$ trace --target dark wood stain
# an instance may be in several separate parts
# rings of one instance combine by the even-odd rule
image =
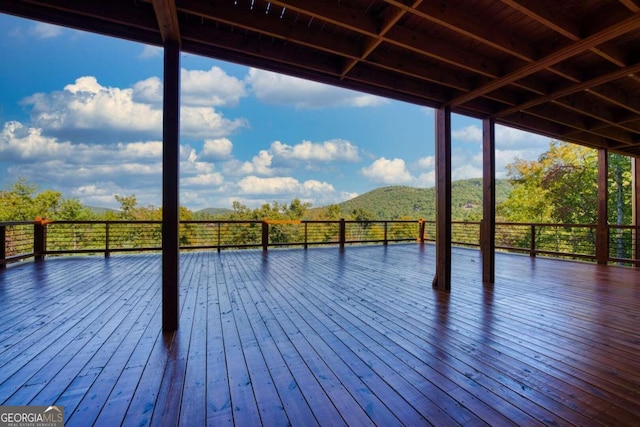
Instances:
[[[273,250],[265,254],[258,250],[182,253],[180,263],[180,328],[174,333],[162,333],[160,255],[118,255],[106,259],[95,257],[51,258],[41,263],[18,264],[0,273],[0,405],[65,405],[68,425],[407,425],[638,425],[640,421],[640,303],[640,275],[638,270],[497,253],[495,263],[495,285],[483,285],[480,252],[457,248],[453,249],[451,294],[431,289],[435,265],[433,245],[393,245],[389,246]]]

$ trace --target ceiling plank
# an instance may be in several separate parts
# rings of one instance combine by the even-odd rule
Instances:
[[[496,79],[487,84],[450,101],[448,105],[454,107],[465,103],[472,99],[483,95],[554,65],[584,51],[632,31],[640,28],[640,13],[632,16],[619,23],[579,41],[571,44],[533,63],[528,64],[502,77]]]
[[[640,63],[605,74],[584,82],[569,86],[565,88],[549,94],[545,96],[537,97],[513,107],[508,108],[496,114],[496,118],[509,115],[521,110],[525,110],[537,105],[552,101],[575,93],[587,90],[593,90],[594,94],[604,89],[603,88],[593,89],[594,88],[625,77],[629,75],[640,71]]]
[[[550,10],[549,7],[537,0],[502,0],[503,3],[560,34],[574,42],[581,40],[584,35],[580,27],[570,18],[561,14],[556,10]],[[604,43],[598,46],[594,46],[588,49],[620,67],[628,66],[626,56],[612,44]]]
[[[362,54],[359,59],[361,60],[366,58],[383,42],[383,38],[389,30],[395,26],[400,19],[406,14],[406,11],[401,9],[391,11],[389,16],[384,19],[377,37],[365,41]],[[358,63],[358,59],[351,59],[345,67],[342,73],[342,78]],[[424,0],[415,0],[410,7],[414,8],[417,7]]]

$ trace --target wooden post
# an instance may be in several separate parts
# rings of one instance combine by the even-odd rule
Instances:
[[[388,245],[388,232],[387,230],[388,226],[388,222],[386,221],[384,221],[384,238],[383,245]]]
[[[267,221],[263,219],[262,224],[262,228],[261,239],[263,253],[268,251],[269,237],[269,225]]]
[[[163,331],[168,332],[177,330],[179,317],[179,170],[180,148],[179,127],[180,119],[180,50],[178,41],[166,40],[164,44],[164,86],[163,109],[163,200],[162,213],[163,217],[162,230],[162,290],[163,302],[162,311]]]
[[[304,222],[304,248],[305,250],[308,249],[308,223],[306,222]]]
[[[632,243],[633,259],[640,262],[640,158],[635,157],[631,159],[632,163],[632,224],[635,228],[632,232]],[[640,268],[640,263],[636,263],[635,266]]]
[[[110,256],[110,247],[109,243],[110,239],[110,223],[106,221],[105,226],[105,258],[109,258]]]
[[[40,261],[44,260],[45,255],[46,251],[46,224],[43,218],[37,217],[34,223],[34,240],[33,244],[34,248],[34,257],[36,261]]]
[[[344,218],[340,218],[339,229],[339,244],[340,250],[344,250],[345,246],[346,236],[346,226]]]
[[[606,265],[609,257],[609,241],[608,218],[608,212],[607,208],[608,202],[608,150],[604,149],[598,149],[598,197],[597,216],[598,220],[596,234],[596,257],[598,264]]]
[[[530,233],[531,237],[530,246],[530,257],[536,257],[536,227],[533,223],[530,227]]]
[[[483,279],[483,283],[494,283],[495,279],[495,123],[494,119],[483,119],[483,219],[481,223],[481,240],[480,244],[482,253]]]
[[[7,264],[6,261],[6,226],[4,225],[0,225],[0,269],[5,269]]]
[[[220,253],[221,251],[221,224],[219,221],[217,224],[217,252]]]
[[[419,234],[418,239],[420,243],[424,243],[425,241],[425,223],[424,219],[420,219],[418,223],[419,229]]]
[[[432,286],[440,290],[450,291],[451,285],[451,221],[452,217],[451,206],[451,112],[449,107],[442,107],[436,111],[436,271]]]

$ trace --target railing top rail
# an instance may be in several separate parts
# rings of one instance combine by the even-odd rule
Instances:
[[[496,225],[515,226],[525,226],[548,227],[560,227],[583,228],[593,228],[597,227],[597,224],[579,224],[557,223],[541,223],[533,222],[529,223],[523,222],[496,222]]]

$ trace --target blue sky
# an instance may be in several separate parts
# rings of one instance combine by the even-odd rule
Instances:
[[[434,185],[434,115],[431,109],[323,85],[229,63],[182,54],[181,159],[181,204],[195,210],[207,207],[231,207],[233,200],[254,207],[270,201],[289,202],[295,197],[318,206],[341,202],[383,185],[430,187]],[[0,14],[0,163],[0,187],[5,188],[22,176],[43,189],[52,189],[91,206],[118,207],[113,195],[136,195],[140,205],[161,205],[161,135],[162,51],[158,48],[34,22]],[[453,115],[453,178],[481,177],[481,122]],[[497,127],[497,176],[505,176],[504,166],[516,158],[533,159],[548,148],[549,139],[508,128]]]

